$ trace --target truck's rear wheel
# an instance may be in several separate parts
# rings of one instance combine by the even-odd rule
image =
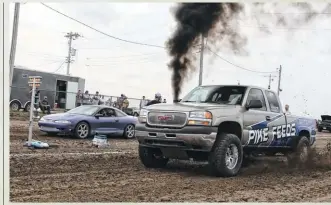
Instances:
[[[304,164],[308,161],[308,157],[310,149],[310,144],[309,140],[306,136],[302,136],[298,142],[297,145],[293,151],[293,152],[286,154],[288,163],[290,166],[296,166]]]
[[[231,177],[237,175],[241,167],[243,159],[243,150],[240,139],[236,135],[232,134],[224,133],[220,133],[216,141],[213,149],[210,154],[209,159],[209,164],[212,174],[216,176]]]
[[[141,161],[144,165],[145,167],[150,168],[161,168],[165,167],[169,160],[168,158],[164,158],[161,151],[157,149],[150,148],[139,145],[139,156]]]

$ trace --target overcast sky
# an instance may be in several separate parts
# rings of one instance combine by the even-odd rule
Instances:
[[[98,90],[101,94],[118,96],[123,93],[130,97],[140,98],[143,94],[148,98],[153,98],[154,93],[159,92],[168,100],[172,102],[171,73],[167,66],[170,58],[164,49],[149,47],[122,42],[96,32],[65,17],[47,8],[39,3],[26,3],[21,6],[18,40],[15,64],[38,70],[61,73],[65,74],[66,66],[62,65],[68,52],[68,45],[67,40],[64,36],[68,31],[77,32],[83,36],[73,42],[73,46],[77,51],[75,61],[71,66],[70,74],[87,79],[85,87],[91,94]],[[287,27],[281,27],[267,21],[265,22],[270,32],[262,32],[259,27],[264,22],[257,23],[253,13],[246,12],[246,16],[241,16],[238,20],[240,32],[247,37],[247,43],[243,49],[248,55],[235,55],[229,49],[219,48],[218,54],[229,61],[245,68],[258,71],[275,71],[275,76],[271,86],[273,90],[277,89],[277,75],[276,68],[282,65],[283,69],[281,98],[283,105],[289,104],[291,112],[295,114],[301,114],[305,112],[317,118],[322,114],[331,114],[331,97],[329,81],[330,81],[331,47],[330,39],[331,33],[331,16],[320,13],[312,22],[302,25],[294,24]],[[132,41],[163,46],[165,42],[170,36],[176,25],[170,9],[175,4],[169,3],[46,3],[51,7],[111,35]],[[268,74],[249,72],[234,66],[209,53],[205,53],[203,84],[237,84],[239,80],[241,84],[249,84],[267,87],[268,83]],[[198,85],[198,75],[196,71],[184,85],[182,96]],[[10,6],[10,25],[12,24],[14,5]],[[292,12],[285,15],[292,17],[297,14]]]

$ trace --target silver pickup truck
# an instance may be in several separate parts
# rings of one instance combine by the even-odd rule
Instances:
[[[316,123],[314,119],[284,114],[279,98],[273,91],[254,86],[228,85],[214,85],[210,86],[201,86],[197,87],[187,94],[180,102],[172,104],[157,104],[146,107],[140,111],[139,122],[136,126],[136,137],[139,143],[139,154],[141,162],[148,168],[160,168],[165,167],[169,159],[191,159],[199,161],[208,161],[212,173],[217,176],[229,177],[234,176],[238,173],[246,156],[256,153],[270,155],[277,153],[284,153],[291,161],[307,160],[308,151],[315,141],[316,131]]]

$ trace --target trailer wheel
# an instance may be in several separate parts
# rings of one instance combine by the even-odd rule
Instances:
[[[16,101],[12,101],[10,104],[10,110],[13,111],[19,111],[21,109],[21,105],[20,102]]]
[[[29,112],[31,107],[31,103],[29,101],[29,104],[28,102],[24,108],[24,111],[27,112]]]

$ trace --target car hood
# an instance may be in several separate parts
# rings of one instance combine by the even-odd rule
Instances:
[[[175,111],[186,112],[202,110],[224,109],[232,109],[236,107],[236,105],[226,105],[210,103],[190,103],[186,102],[184,103],[164,104],[165,103],[156,104],[145,107],[143,108],[149,110],[168,111]]]
[[[322,121],[331,121],[331,116],[329,115],[321,115]]]
[[[57,114],[53,114],[47,115],[43,117],[46,120],[69,120],[77,118],[78,116],[82,116],[77,114],[63,113],[59,113]]]

